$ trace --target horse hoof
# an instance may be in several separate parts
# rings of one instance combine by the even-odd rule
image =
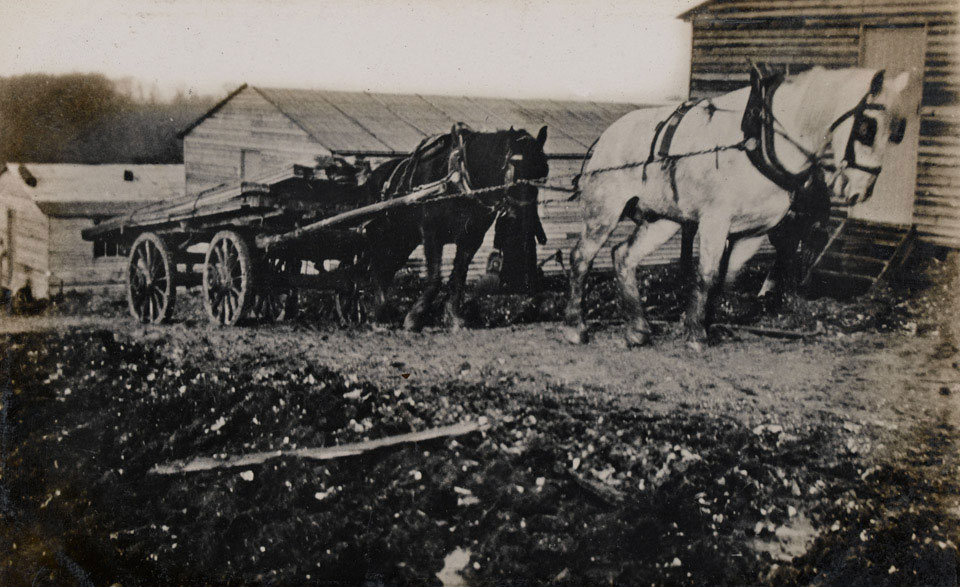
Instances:
[[[706,328],[700,325],[686,328],[684,338],[689,343],[701,344],[707,341],[708,337]]]
[[[687,347],[696,352],[702,352],[703,346],[701,342],[697,341],[688,341],[686,344]]]
[[[626,344],[628,348],[640,347],[649,343],[651,338],[649,331],[641,331],[628,329],[625,335]]]
[[[758,304],[761,313],[773,313],[779,311],[782,305],[782,298],[776,294],[767,293],[758,297]]]
[[[575,345],[586,344],[589,340],[589,336],[585,327],[574,327],[566,326],[562,328],[562,333],[565,340],[570,343]]]
[[[422,321],[415,317],[407,316],[404,321],[403,327],[405,331],[412,332],[420,332],[423,327]]]
[[[458,315],[451,312],[447,312],[445,316],[445,322],[452,331],[458,331],[462,330],[466,328],[466,322],[464,318]]]

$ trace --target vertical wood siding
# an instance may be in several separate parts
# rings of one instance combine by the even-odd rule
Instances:
[[[816,65],[833,68],[858,66],[860,58],[861,30],[865,26],[926,27],[927,41],[924,72],[914,220],[921,238],[932,243],[960,249],[960,51],[957,19],[960,5],[954,1],[882,0],[713,0],[688,16],[693,26],[690,93],[693,98],[709,97],[741,87],[748,82],[748,59],[767,64],[779,70],[795,73]]]
[[[125,256],[93,257],[94,243],[82,239],[80,230],[94,225],[94,220],[87,218],[49,218],[50,233],[53,237],[50,242],[49,253],[49,285],[51,295],[61,289],[65,291],[124,283],[123,271],[126,265]]]
[[[291,162],[312,162],[317,155],[330,154],[325,148],[312,140],[306,132],[295,124],[255,91],[248,88],[236,95],[219,110],[196,127],[184,137],[184,151],[186,194],[194,194],[214,186],[240,180],[241,150],[253,150],[259,152],[263,169],[275,169]]]
[[[4,242],[8,255],[3,264],[4,271],[0,278],[0,286],[15,290],[29,283],[35,296],[46,297],[48,289],[48,271],[49,267],[47,251],[50,235],[48,219],[28,197],[19,197],[16,191],[0,189],[0,223],[2,223],[0,235]],[[12,279],[8,279],[6,268],[8,263],[12,263],[13,269]],[[7,219],[10,212],[15,216],[12,226],[7,227]],[[17,183],[20,178],[2,178],[8,182]],[[12,242],[7,242],[8,236],[12,236]]]

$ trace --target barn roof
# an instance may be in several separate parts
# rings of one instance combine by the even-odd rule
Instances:
[[[399,154],[411,152],[424,137],[449,131],[454,122],[464,122],[477,130],[494,130],[511,127],[524,128],[533,134],[545,123],[549,128],[546,152],[552,155],[582,155],[607,126],[623,115],[642,106],[635,104],[579,101],[540,100],[409,94],[394,94],[253,87],[249,87],[272,104],[318,143],[332,152],[344,155],[361,154]],[[180,133],[181,138],[220,109],[233,96],[247,88],[245,84]]]
[[[802,15],[807,16],[818,14],[839,18],[869,15],[874,16],[885,16],[902,15],[916,17],[923,15],[956,13],[957,9],[957,0],[821,0],[817,2],[798,3],[794,0],[776,0],[760,3],[750,0],[705,0],[678,15],[679,19],[689,21],[698,16],[710,14],[712,18],[738,20],[748,15],[770,19],[785,19]]]
[[[53,216],[100,216],[124,213],[137,206],[178,197],[184,194],[184,165],[176,164],[134,165],[130,164],[109,164],[99,165],[69,164],[7,163],[8,182],[12,180],[22,184],[22,191],[30,197],[44,213]],[[132,180],[126,180],[124,176],[128,172],[132,173]]]
[[[704,9],[706,5],[711,3],[714,0],[705,0],[678,15],[677,18],[684,20],[689,20],[698,13]]]

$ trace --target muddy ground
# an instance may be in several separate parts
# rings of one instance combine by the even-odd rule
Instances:
[[[852,300],[791,299],[780,312],[762,311],[749,300],[759,272],[724,299],[720,320],[819,334],[793,340],[720,330],[714,344],[698,352],[688,347],[672,324],[679,312],[675,270],[647,269],[652,313],[665,321],[650,347],[629,350],[621,342],[620,314],[608,280],[596,280],[589,307],[598,325],[590,345],[575,348],[561,342],[556,321],[564,294],[479,297],[467,307],[476,329],[454,333],[437,327],[415,335],[391,325],[341,324],[320,298],[304,300],[305,311],[294,323],[218,328],[205,324],[194,302],[186,302],[171,325],[141,328],[126,317],[122,301],[76,296],[59,300],[37,317],[2,316],[2,484],[0,488],[0,585],[410,584],[533,585],[545,584],[834,585],[957,585],[960,490],[956,270],[934,259],[926,287],[887,287]],[[477,432],[323,461],[289,456],[238,467],[161,475],[153,468],[199,457],[222,459],[264,451],[344,445],[462,422],[479,424]],[[401,309],[411,296],[402,293],[395,302]]]

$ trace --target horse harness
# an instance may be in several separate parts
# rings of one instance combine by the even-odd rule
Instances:
[[[780,124],[774,116],[772,105],[773,95],[784,79],[782,74],[764,76],[755,68],[751,73],[751,92],[741,122],[744,139],[735,145],[691,153],[670,154],[670,147],[678,126],[686,114],[704,101],[711,115],[718,109],[708,100],[691,100],[684,102],[656,125],[648,157],[642,164],[643,172],[642,179],[646,181],[646,166],[658,160],[668,172],[675,201],[678,197],[676,182],[676,161],[682,158],[708,152],[717,153],[726,147],[745,151],[754,168],[789,194],[792,200],[801,191],[814,185],[825,186],[823,171],[837,171],[836,166],[822,162],[819,155],[807,150],[784,132],[775,127]],[[853,126],[839,167],[856,169],[878,176],[882,168],[858,163],[854,146],[857,142],[872,147],[877,131],[877,120],[864,114],[870,110],[884,110],[885,106],[866,102],[872,93],[867,93],[856,106],[843,114],[830,125],[829,132],[834,132],[847,118],[853,118]],[[811,165],[798,172],[790,172],[780,161],[775,148],[775,137],[778,133],[807,157]],[[903,137],[906,124],[902,121],[891,134],[890,142],[898,143]]]
[[[449,152],[447,164],[447,180],[458,188],[458,192],[435,200],[471,196],[470,200],[498,216],[512,209],[536,204],[534,202],[522,201],[507,194],[492,205],[486,203],[479,197],[487,193],[502,191],[527,182],[515,179],[517,164],[522,160],[522,156],[516,155],[508,148],[503,165],[504,177],[502,184],[483,188],[474,188],[470,172],[466,160],[466,141],[464,135],[473,130],[463,122],[456,122],[449,133],[424,138],[409,157],[404,160],[391,174],[381,191],[381,200],[389,198],[392,194],[414,190],[413,177],[421,163],[441,155],[445,152]]]
[[[679,200],[679,196],[676,181],[676,162],[680,156],[670,156],[669,150],[677,128],[685,115],[703,100],[689,100],[684,102],[674,110],[669,117],[657,123],[647,159],[644,163],[642,169],[642,180],[647,181],[647,165],[658,159],[667,171],[675,202]],[[656,148],[659,139],[659,149]]]

